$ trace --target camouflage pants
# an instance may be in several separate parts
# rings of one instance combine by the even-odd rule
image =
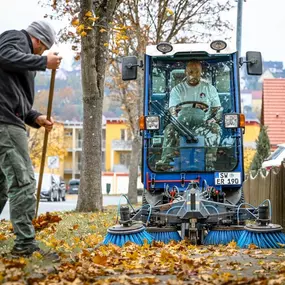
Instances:
[[[221,128],[218,124],[213,122],[214,123],[205,124],[197,128],[192,128],[191,130],[194,135],[203,136],[205,140],[206,154],[206,165],[207,169],[213,168],[213,162],[216,161],[216,155],[218,147],[220,142],[221,134]],[[165,129],[164,133],[164,137],[162,153],[161,160],[162,163],[166,163],[172,161],[174,157],[179,155],[180,137],[179,133],[172,124],[168,124]]]
[[[28,246],[34,243],[35,232],[32,224],[32,220],[35,216],[36,200],[35,192],[36,190],[36,182],[31,162],[28,151],[27,136],[25,130],[19,127],[11,125],[0,124],[0,217],[8,197],[10,204],[10,218],[13,226],[14,234],[16,235],[15,246]]]

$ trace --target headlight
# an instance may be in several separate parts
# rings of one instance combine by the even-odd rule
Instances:
[[[227,46],[226,42],[225,42],[221,40],[217,40],[213,41],[210,45],[210,46],[212,49],[218,51],[216,52],[220,52],[220,51],[225,49]]]
[[[164,54],[171,52],[173,50],[173,46],[170,43],[166,42],[162,42],[157,45],[157,50]]]
[[[160,121],[158,116],[146,116],[145,119],[145,125],[147,130],[159,130],[160,126]]]
[[[230,129],[239,128],[244,128],[245,126],[245,118],[244,114],[225,114],[224,117],[224,124],[225,128],[232,128]]]

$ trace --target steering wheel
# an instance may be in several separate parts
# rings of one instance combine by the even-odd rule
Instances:
[[[185,102],[178,103],[175,107],[175,112],[177,113],[181,110],[183,105],[192,104],[193,104],[193,108],[195,108],[200,109],[206,113],[208,111],[209,107],[208,105],[202,102],[196,101],[183,101]],[[196,106],[199,105],[201,106]]]

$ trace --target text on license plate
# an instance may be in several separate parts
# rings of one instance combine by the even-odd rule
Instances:
[[[215,175],[215,185],[237,185],[241,184],[241,173],[239,172],[216,172]]]

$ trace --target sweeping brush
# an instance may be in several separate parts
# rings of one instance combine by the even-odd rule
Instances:
[[[121,247],[126,243],[128,242],[132,242],[139,245],[143,245],[145,242],[150,243],[151,243],[153,239],[151,235],[146,231],[144,226],[141,224],[137,224],[135,223],[129,226],[119,225],[117,225],[109,228],[107,231],[108,232],[103,242],[106,245],[110,243],[117,245]]]
[[[108,232],[102,244],[107,244],[111,243],[117,245],[121,247],[128,242],[132,242],[139,245],[143,245],[146,242],[151,243],[153,239],[151,235],[145,231],[145,227],[141,223],[137,222],[131,220],[130,215],[130,210],[128,206],[120,206],[120,216],[121,218],[118,225],[113,226],[107,229],[107,233]]]
[[[250,225],[245,226],[245,230],[243,233],[240,237],[237,244],[240,248],[248,248],[250,244],[253,244],[259,248],[280,248],[282,244],[285,244],[285,234],[281,232],[283,228],[279,225],[273,224],[269,224],[265,226],[264,226],[252,224]]]
[[[214,227],[206,236],[203,243],[205,245],[218,245],[220,244],[225,245],[233,241],[237,242],[242,234],[244,230],[244,226],[226,226],[224,227]]]
[[[247,248],[251,243],[260,248],[278,248],[282,246],[279,244],[285,244],[285,234],[281,232],[283,228],[279,225],[270,223],[271,219],[271,214],[269,215],[269,207],[266,205],[260,205],[258,208],[258,218],[255,224],[250,224],[245,226],[245,230],[238,241],[237,245],[242,248]],[[269,204],[270,208],[271,206],[270,202]],[[271,213],[271,208],[270,211]]]
[[[171,241],[177,241],[177,242],[181,241],[181,237],[177,231],[178,230],[174,227],[167,227],[163,228],[153,227],[147,227],[146,230],[152,237],[155,241],[160,241],[166,244],[170,242]]]

